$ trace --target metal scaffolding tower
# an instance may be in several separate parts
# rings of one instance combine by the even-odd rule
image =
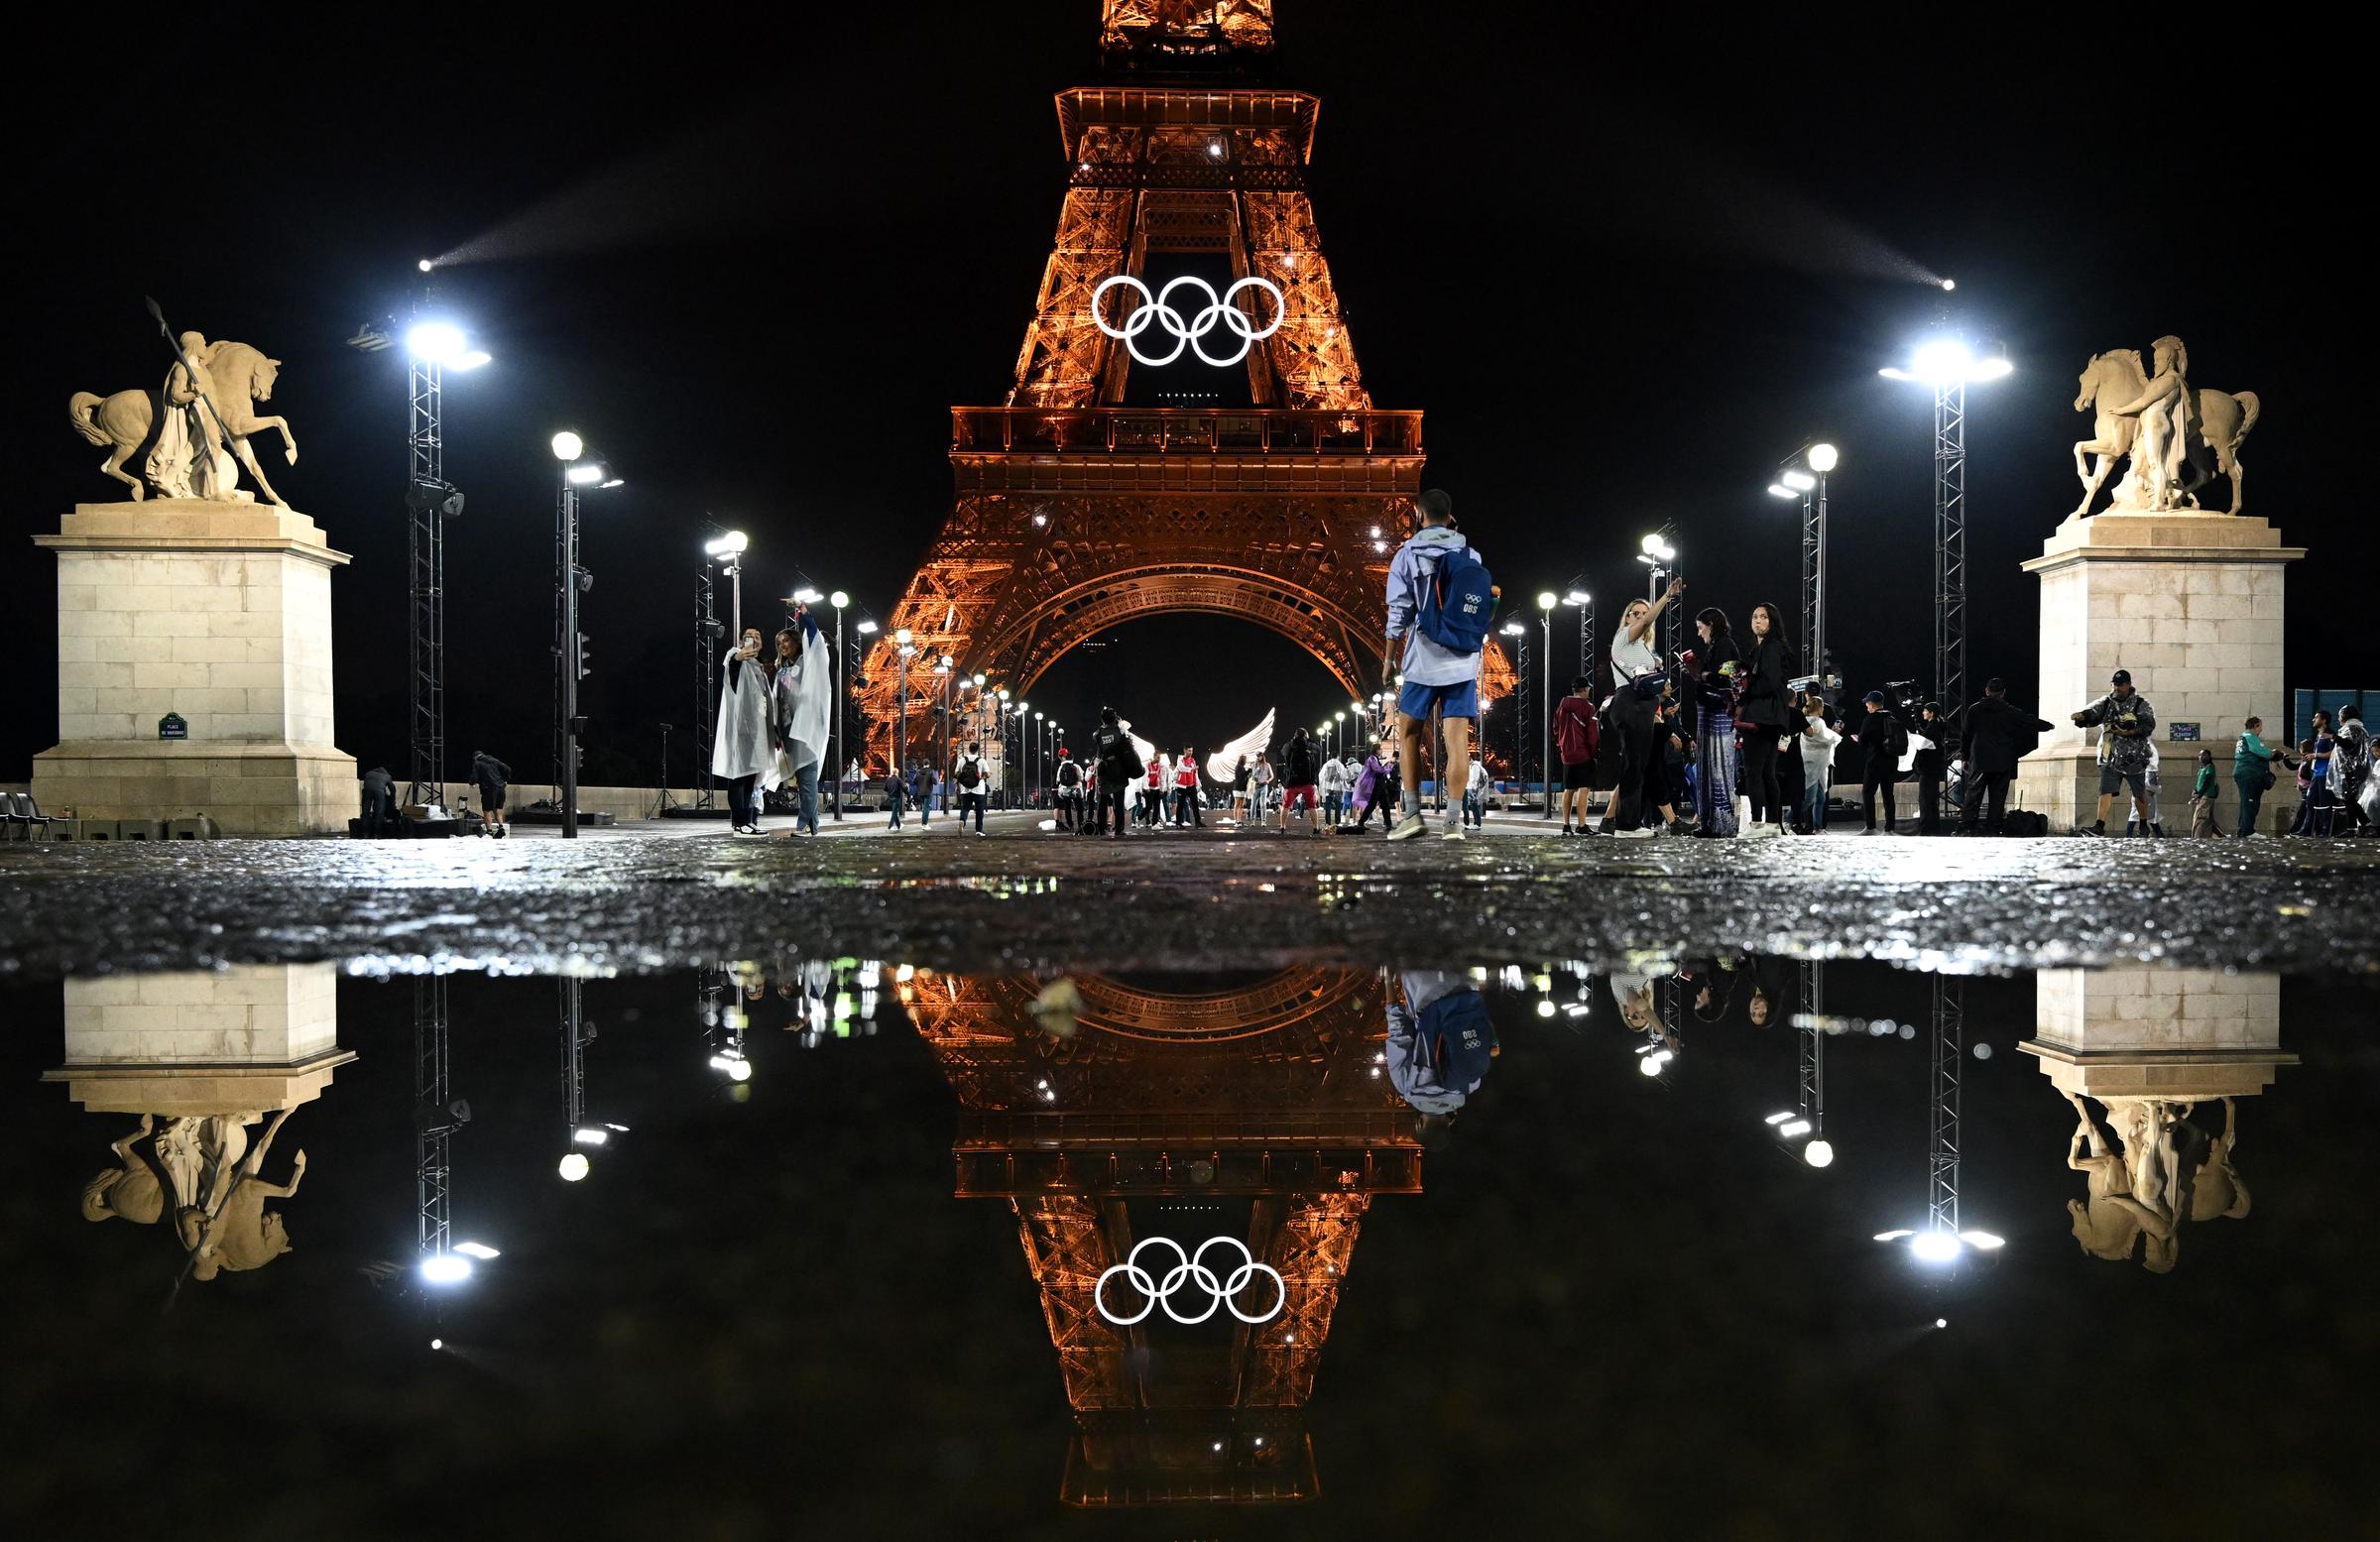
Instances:
[[[1928,1209],[1930,1229],[1953,1235],[1960,1232],[1961,1085],[1964,1049],[1964,982],[1937,974],[1933,981],[1933,1058]]]
[[[574,977],[559,981],[559,1009],[561,1036],[561,1076],[567,1139],[576,1142],[576,1132],[586,1124],[584,1047],[596,1034],[584,1021],[583,982]]]
[[[413,985],[417,1245],[423,1258],[446,1254],[451,1241],[450,1139],[462,1120],[451,1092],[451,1067],[448,1042],[448,979],[443,973],[416,978]]]
[[[1534,643],[1530,630],[1524,625],[1518,636],[1518,656],[1516,672],[1520,683],[1513,693],[1516,710],[1516,736],[1513,769],[1525,791],[1530,756],[1542,754],[1537,747],[1539,710],[1534,703],[1534,694],[1530,687],[1534,678]]]
[[[1934,695],[1949,722],[1963,723],[1967,688],[1966,533],[1964,426],[1966,387],[1964,379],[1935,386],[1935,512],[1936,520]]]
[[[442,467],[442,367],[437,361],[415,355],[411,360],[408,485],[406,501],[409,519],[411,734],[408,804],[443,803],[445,731],[443,621],[443,566],[444,481]]]
[[[1806,651],[1804,672],[1820,676],[1823,689],[1826,669],[1826,646],[1825,627],[1827,586],[1826,543],[1827,511],[1824,476],[1818,476],[1816,488],[1802,494],[1801,594],[1801,640]]]
[[[1824,1011],[1823,963],[1805,962],[1800,965],[1799,992],[1799,1040],[1797,1090],[1797,1113],[1812,1126],[1810,1138],[1814,1141],[1824,1136]]]
[[[711,767],[719,692],[718,676],[721,629],[715,614],[715,591],[711,560],[706,557],[697,577],[694,612],[695,693],[692,723],[693,735],[692,807],[697,810],[712,809],[714,792]]]

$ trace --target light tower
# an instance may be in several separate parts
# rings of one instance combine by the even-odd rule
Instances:
[[[1964,425],[1966,385],[2003,378],[2013,370],[2002,349],[1979,357],[1964,338],[1946,331],[1917,346],[1907,369],[1888,367],[1878,372],[1886,378],[1929,385],[1934,389],[1934,500],[1936,520],[1934,695],[1949,722],[1963,724],[1967,685],[1966,532]]]
[[[1773,496],[1800,500],[1802,520],[1801,577],[1801,626],[1808,673],[1819,677],[1821,689],[1827,687],[1827,562],[1828,529],[1827,476],[1840,462],[1839,450],[1831,443],[1815,442],[1787,458],[1767,490]]]

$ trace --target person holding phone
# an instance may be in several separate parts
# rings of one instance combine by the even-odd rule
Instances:
[[[770,732],[771,674],[761,655],[763,639],[759,627],[747,627],[725,660],[711,771],[730,783],[729,810],[733,835],[758,836],[763,779],[771,773],[773,758]]]

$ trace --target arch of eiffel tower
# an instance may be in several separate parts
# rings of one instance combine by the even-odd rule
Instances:
[[[899,736],[911,760],[937,741],[932,702],[960,707],[975,674],[1020,698],[1068,651],[1131,619],[1163,613],[1219,613],[1263,626],[1308,649],[1358,700],[1378,688],[1388,559],[1405,534],[1424,464],[1421,412],[1376,409],[1366,389],[1305,184],[1320,100],[1255,79],[1272,51],[1271,0],[1106,0],[1101,38],[1104,83],[1059,91],[1056,114],[1069,169],[1054,243],[1004,405],[952,410],[953,510],[857,672],[872,765],[891,765]],[[1218,277],[1268,279],[1285,298],[1279,327],[1223,376],[1244,372],[1250,407],[1130,405],[1130,352],[1098,326],[1093,292],[1111,275],[1148,275],[1152,257],[1161,269],[1193,261]],[[1487,700],[1510,690],[1513,668],[1491,642],[1483,680]],[[905,713],[897,630],[911,635]],[[1270,300],[1250,297],[1251,324],[1262,326]]]

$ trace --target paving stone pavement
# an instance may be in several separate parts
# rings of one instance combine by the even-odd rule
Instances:
[[[1001,815],[983,839],[945,829],[812,841],[626,829],[595,840],[282,841],[0,847],[0,972],[20,977],[336,958],[365,973],[432,969],[651,971],[782,949],[884,958],[954,970],[1083,967],[1253,968],[1288,962],[1492,964],[1578,959],[1603,967],[1727,948],[1804,957],[1873,958],[1957,972],[2140,962],[2195,967],[2380,969],[2380,841],[2098,841],[2083,839],[1559,840],[1506,826],[1465,843],[1169,831],[1107,842],[1041,831],[1029,815]]]

